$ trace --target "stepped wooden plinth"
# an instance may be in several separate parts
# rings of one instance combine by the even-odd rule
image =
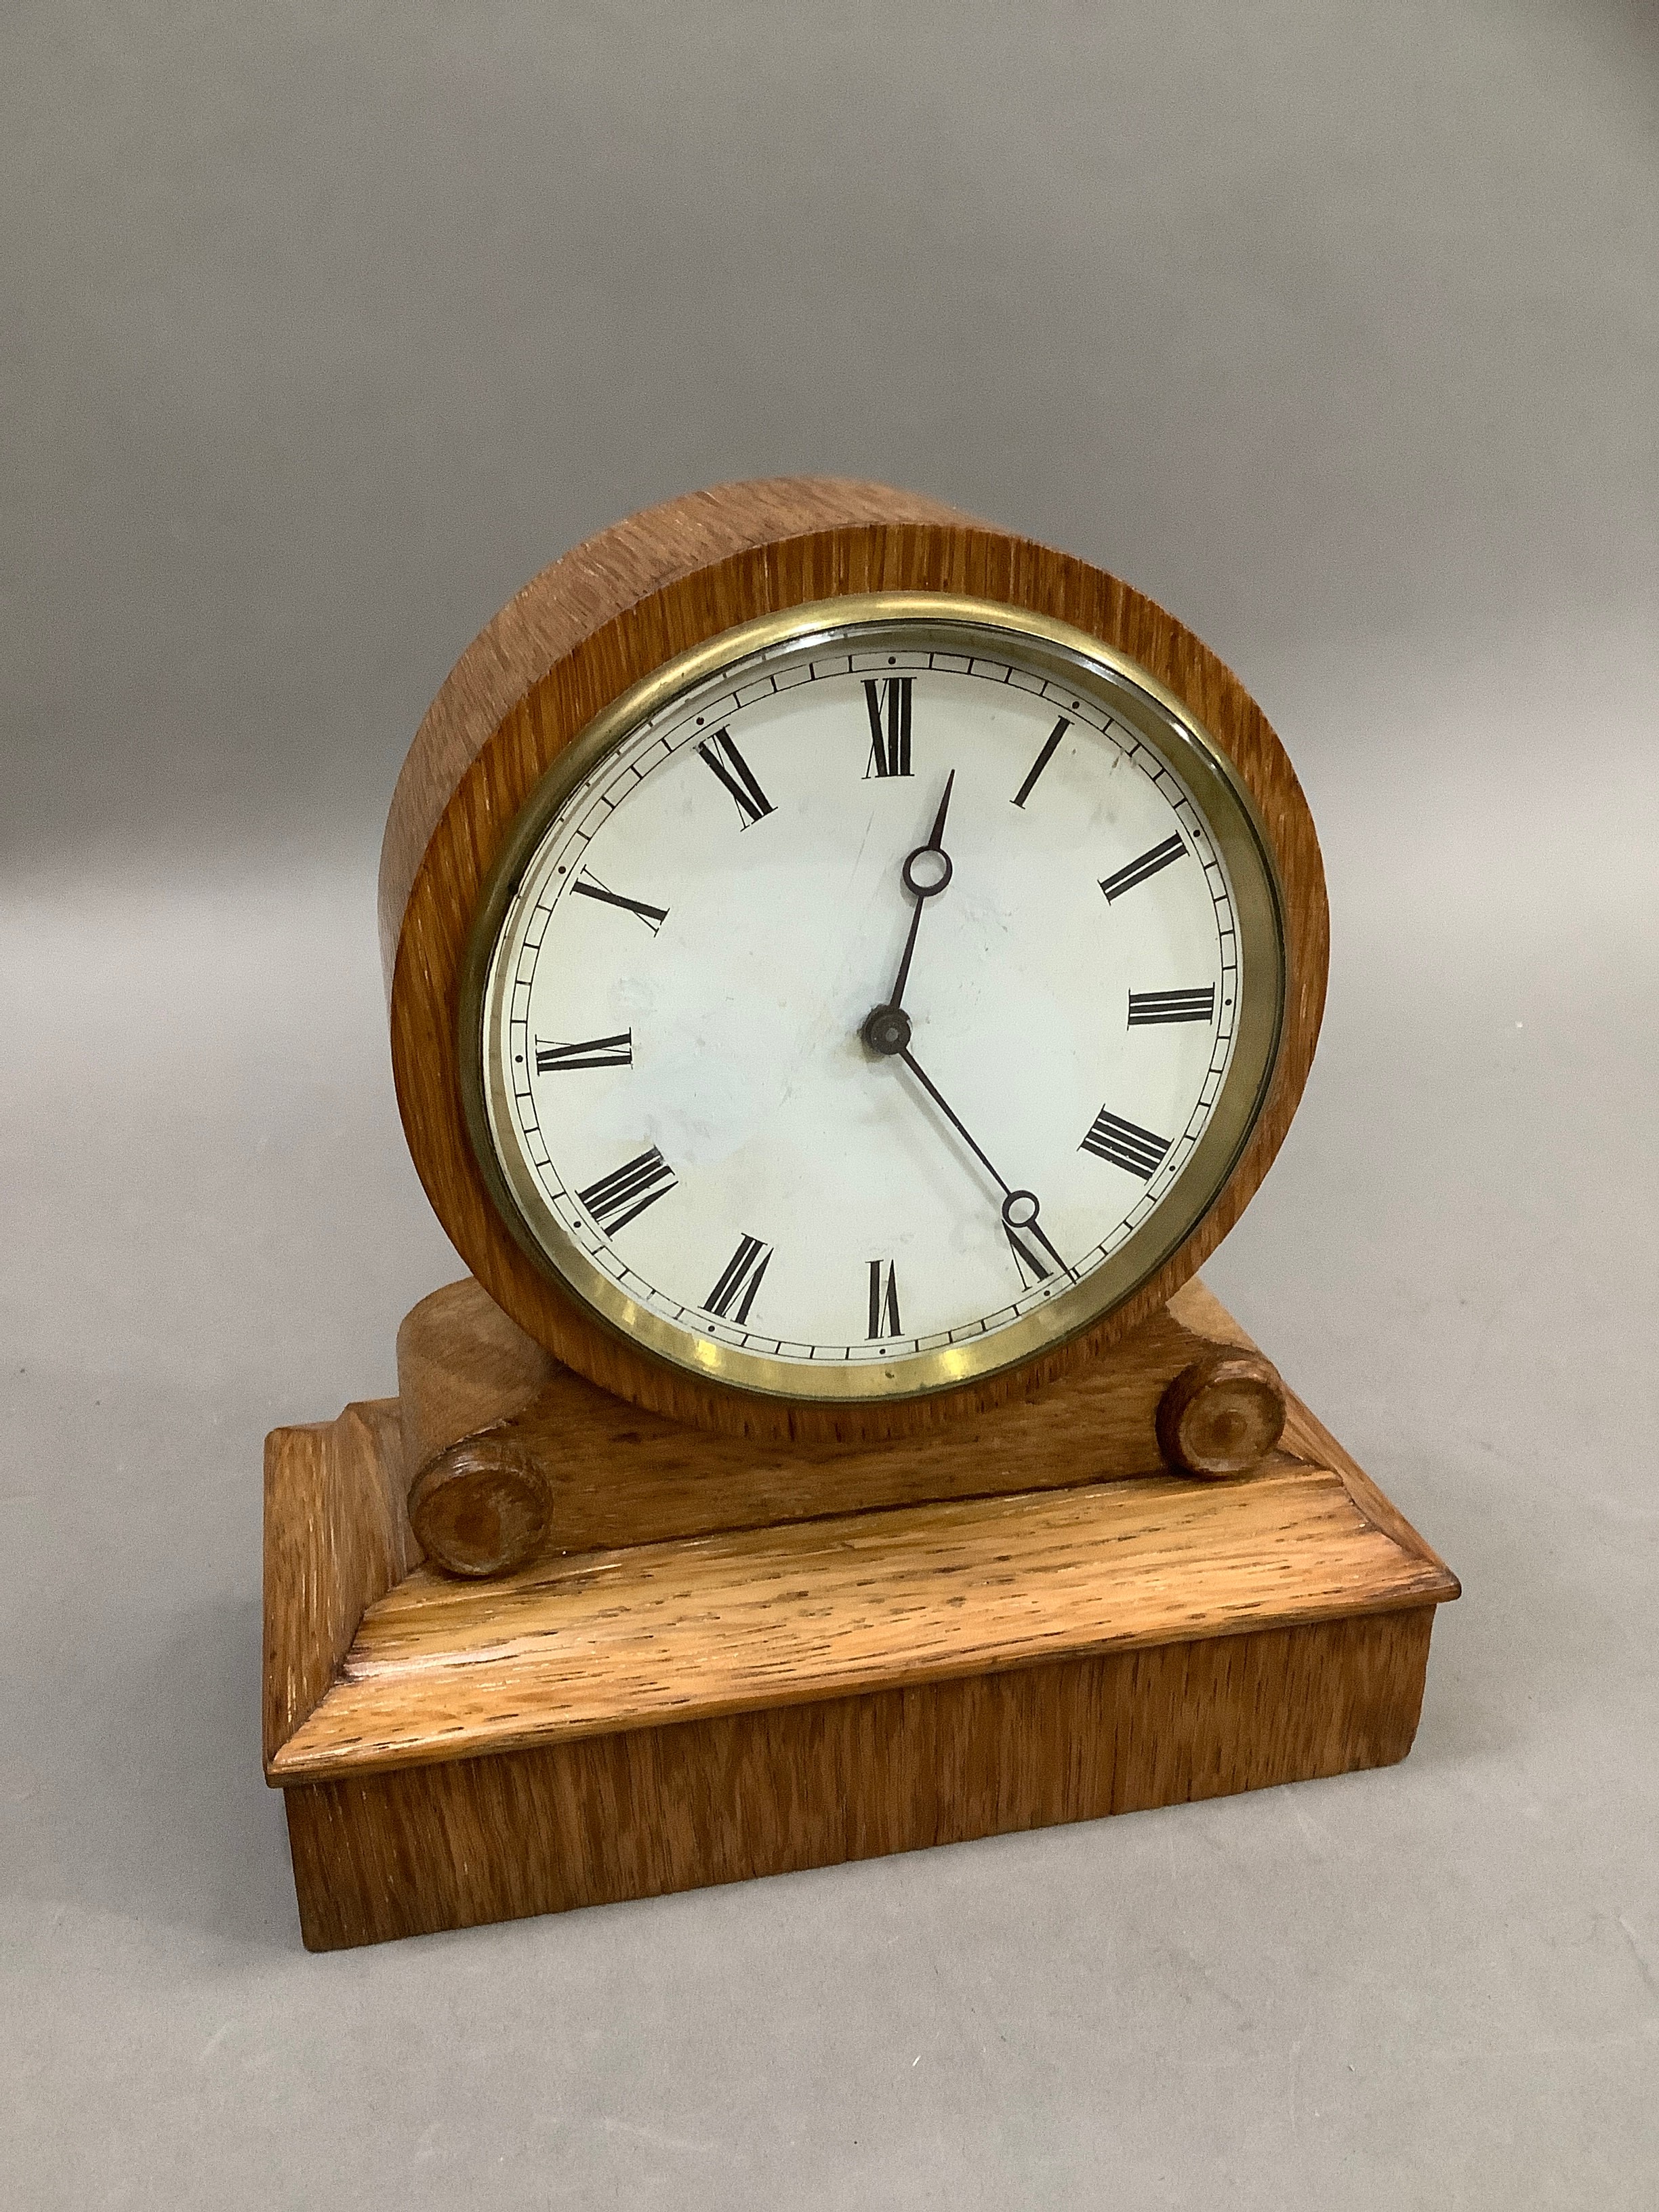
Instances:
[[[1279,1444],[1251,1474],[1212,1482],[1162,1471],[1152,1415],[1192,1337],[1246,1347],[1238,1328],[1196,1283],[1111,1355],[1136,1421],[1108,1436],[1111,1377],[1102,1371],[914,1445],[906,1480],[925,1502],[869,1504],[869,1455],[811,1455],[802,1481],[811,1517],[763,1519],[787,1463],[769,1446],[763,1480],[732,1468],[733,1442],[684,1432],[681,1461],[708,1446],[720,1471],[696,1534],[684,1468],[641,1476],[653,1418],[618,1406],[613,1485],[592,1455],[559,1470],[548,1541],[526,1565],[492,1580],[460,1580],[423,1564],[404,1507],[434,1427],[455,1432],[407,1327],[398,1399],[350,1407],[332,1424],[275,1431],[266,1449],[264,1771],[285,1796],[303,1940],[318,1950],[691,1887],[1381,1765],[1402,1759],[1415,1735],[1435,1607],[1459,1593],[1455,1577],[1294,1397]],[[478,1329],[479,1411],[523,1405],[501,1365],[500,1320],[470,1285],[427,1303],[449,1327]],[[592,1542],[612,1492],[611,1520],[641,1540]],[[861,1510],[832,1511],[837,1463]],[[1045,1465],[1031,1443],[1034,1414],[1048,1437]]]

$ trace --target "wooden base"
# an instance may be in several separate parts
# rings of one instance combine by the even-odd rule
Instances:
[[[412,1534],[431,1565],[471,1577],[504,1576],[552,1552],[583,1553],[909,1505],[1175,1471],[1209,1479],[1254,1471],[1278,1443],[1287,1411],[1282,1382],[1201,1284],[1191,1281],[1124,1340],[1042,1391],[908,1437],[862,1444],[778,1443],[701,1431],[629,1405],[556,1363],[469,1279],[432,1294],[410,1311],[398,1332],[398,1406]]]
[[[1280,1446],[1249,1477],[1211,1484],[1159,1474],[902,1505],[554,1555],[494,1582],[463,1583],[421,1565],[403,1507],[409,1472],[398,1401],[349,1407],[334,1424],[274,1431],[266,1456],[265,1773],[285,1794],[303,1939],[320,1949],[720,1882],[1383,1765],[1404,1757],[1417,1728],[1435,1605],[1458,1595],[1456,1579],[1294,1398]]]

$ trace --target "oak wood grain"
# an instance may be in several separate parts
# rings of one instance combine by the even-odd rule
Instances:
[[[398,1329],[395,1346],[407,1478],[411,1481],[435,1455],[465,1436],[515,1418],[534,1404],[550,1382],[556,1388],[568,1373],[470,1277],[432,1292],[409,1310]],[[586,1410],[588,1401],[578,1395],[575,1403]]]
[[[420,1571],[368,1608],[335,1683],[270,1760],[278,1781],[441,1759],[774,1704],[804,1702],[1054,1658],[1433,1602],[1453,1594],[1443,1568],[1407,1551],[1358,1511],[1338,1475],[1285,1457],[1244,1485],[1199,1486],[1168,1478],[906,1509],[580,1555],[489,1585],[463,1584]]]
[[[1381,1765],[1406,1755],[1417,1726],[1435,1605],[1457,1595],[1456,1577],[1293,1396],[1282,1445],[1265,1470],[1237,1484],[1194,1484],[1164,1476],[849,1515],[545,1560],[501,1583],[464,1584],[422,1568],[397,1510],[408,1466],[396,1402],[350,1407],[335,1424],[276,1431],[267,1448],[265,1769],[284,1794],[303,1937],[320,1949],[770,1873]],[[503,1322],[483,1364],[490,1393],[534,1384],[547,1358]],[[1250,1339],[1199,1282],[1177,1303],[1207,1340],[1249,1352]],[[404,1332],[407,1358],[423,1358],[420,1328]]]
[[[1209,1479],[1228,1479],[1250,1472],[1278,1444],[1286,1418],[1286,1395],[1275,1368],[1257,1352],[1221,1345],[1197,1358],[1174,1377],[1160,1398],[1155,1427],[1163,1457],[1172,1469]]]
[[[495,1574],[522,1565],[535,1550],[574,1552],[889,1506],[1147,1474],[1164,1468],[1158,1424],[1173,1379],[1216,1358],[1265,1362],[1235,1346],[1237,1325],[1194,1284],[1085,1368],[1059,1379],[1038,1399],[1016,1400],[919,1436],[861,1445],[788,1444],[708,1433],[626,1405],[552,1360],[470,1279],[434,1292],[408,1315],[398,1335],[400,1407],[414,1460],[410,1516],[431,1564],[460,1574]],[[1247,1474],[1276,1442],[1276,1427],[1253,1455],[1234,1440],[1229,1474]],[[520,1495],[538,1481],[544,1510],[533,1516]],[[1218,1318],[1227,1334],[1218,1339],[1188,1324]],[[516,1554],[506,1535],[518,1528]]]
[[[428,715],[395,795],[383,854],[380,921],[389,960],[392,1060],[400,1109],[416,1164],[436,1212],[476,1278],[521,1327],[566,1365],[636,1406],[705,1429],[796,1443],[841,1443],[911,1435],[1036,1389],[1089,1361],[1164,1305],[1236,1221],[1277,1152],[1305,1082],[1323,1007],[1328,925],[1318,843],[1296,775],[1263,714],[1222,662],[1155,603],[1086,562],[882,487],[796,479],[725,486],[630,519],[546,570],[468,651]],[[963,592],[1056,617],[1128,653],[1180,697],[1228,754],[1262,815],[1287,898],[1288,992],[1283,1044],[1262,1115],[1214,1207],[1183,1245],[1133,1297],[1085,1334],[1013,1373],[925,1399],[864,1409],[802,1405],[713,1386],[654,1358],[592,1316],[528,1259],[494,1207],[469,1148],[458,1076],[459,972],[485,876],[521,806],[548,766],[605,705],[672,656],[756,616],[843,593],[890,589]]]
[[[1418,1724],[1434,1609],[1420,1607],[1098,1654],[839,1698],[568,1740],[516,1753],[362,1773],[289,1787],[285,1797],[302,1935],[318,1951],[721,1883],[1384,1765],[1407,1755]]]
[[[263,1740],[267,1763],[325,1695],[343,1661],[366,1608],[402,1580],[421,1555],[410,1534],[404,1505],[403,1454],[398,1401],[380,1401],[350,1405],[335,1422],[277,1429],[266,1440],[264,1469]]]
[[[462,653],[422,721],[396,785],[382,848],[378,902],[383,961],[389,993],[402,925],[416,872],[457,786],[509,716],[568,655],[640,601],[732,556],[810,533],[853,526],[890,527],[912,522],[961,523],[959,512],[928,497],[854,478],[798,477],[755,480],[695,491],[635,514],[596,534],[542,570],[485,627]]]
[[[1461,1595],[1461,1585],[1441,1558],[1298,1396],[1288,1392],[1286,1418],[1280,1442],[1283,1449],[1328,1468],[1340,1478],[1358,1512],[1373,1526],[1407,1552],[1430,1564],[1446,1578],[1448,1598]]]
[[[526,1564],[546,1546],[553,1498],[542,1455],[504,1425],[457,1441],[428,1462],[410,1487],[408,1506],[410,1525],[430,1564],[447,1573],[479,1578],[507,1573]]]

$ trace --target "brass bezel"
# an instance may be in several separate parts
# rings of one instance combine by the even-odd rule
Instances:
[[[1027,1364],[1083,1334],[1133,1296],[1196,1231],[1226,1189],[1268,1095],[1283,1036],[1287,963],[1284,893],[1271,841],[1249,792],[1225,753],[1180,700],[1131,658],[1067,623],[1026,610],[951,593],[896,592],[854,595],[798,606],[741,624],[670,660],[612,701],[552,763],[526,800],[490,869],[471,925],[459,980],[459,1068],[467,1132],[483,1182],[514,1240],[543,1275],[627,1342],[707,1382],[799,1404],[887,1404],[953,1390]],[[1028,665],[1064,669],[1068,684],[1087,690],[1164,759],[1196,805],[1231,878],[1243,981],[1231,1060],[1206,1129],[1163,1201],[1125,1243],[1074,1287],[986,1338],[880,1362],[812,1366],[699,1337],[640,1305],[591,1261],[551,1212],[532,1175],[497,1155],[486,1100],[488,1038],[496,1012],[485,1005],[491,962],[537,848],[567,798],[608,752],[678,698],[742,662],[845,632],[897,625],[926,632],[988,631],[1019,642]]]

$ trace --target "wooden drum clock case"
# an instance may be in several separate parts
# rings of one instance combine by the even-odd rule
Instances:
[[[1328,908],[1314,825],[1283,747],[1228,669],[1157,605],[1089,564],[880,485],[795,478],[726,486],[650,509],[576,549],[526,587],[464,653],[419,730],[392,802],[379,906],[399,1109],[422,1183],[470,1273],[414,1308],[398,1334],[398,1396],[271,1435],[265,1456],[264,1761],[286,1803],[303,1939],[319,1949],[821,1864],[1389,1763],[1413,1740],[1435,1609],[1458,1585],[1195,1276],[1271,1165],[1306,1083],[1326,988]]]

